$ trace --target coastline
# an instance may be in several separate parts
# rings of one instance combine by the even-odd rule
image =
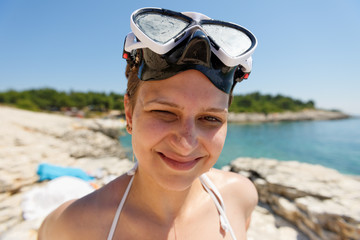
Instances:
[[[36,239],[37,231],[44,217],[24,221],[22,206],[24,197],[29,191],[45,185],[46,183],[39,183],[36,169],[40,163],[56,164],[55,165],[76,167],[96,176],[96,185],[100,187],[108,181],[132,168],[133,163],[125,158],[125,151],[117,139],[117,137],[125,126],[125,121],[111,119],[79,119],[79,118],[66,117],[58,114],[38,113],[0,106],[0,240],[10,240],[10,239]],[[254,183],[258,189],[261,202],[254,212],[248,239],[310,239],[303,233],[305,231],[295,222],[288,219],[288,216],[302,216],[299,214],[306,210],[311,218],[302,217],[302,221],[311,226],[311,221],[319,221],[328,216],[313,211],[308,207],[314,205],[316,209],[325,210],[322,208],[343,201],[342,204],[351,204],[351,211],[359,217],[344,215],[348,217],[342,222],[339,216],[333,218],[340,219],[339,221],[350,231],[353,222],[359,224],[360,212],[356,207],[356,203],[359,203],[359,196],[355,195],[350,200],[337,193],[336,198],[332,199],[322,191],[329,188],[329,184],[333,184],[335,178],[326,181],[320,178],[319,174],[322,176],[339,176],[339,179],[347,178],[348,176],[337,173],[335,170],[323,171],[323,172],[305,170],[302,173],[299,166],[304,166],[301,164],[290,167],[276,162],[276,160],[267,160],[256,166],[255,162],[260,162],[255,159],[245,159],[235,160],[225,170],[229,170],[245,175],[255,182]],[[281,192],[306,192],[310,205],[298,200],[294,205],[295,200],[279,194]],[[347,193],[346,186],[349,186],[352,191],[360,193],[353,185],[331,185],[334,189],[343,189]],[[296,184],[290,185],[291,179],[296,182],[303,182],[298,190]],[[283,186],[281,190],[273,192],[274,187]],[[309,168],[318,169],[311,164]],[[277,171],[273,171],[275,167],[280,167]],[[313,189],[314,182],[318,188]],[[315,238],[317,233],[311,239],[321,239],[321,238]],[[323,196],[320,199],[313,196]],[[330,216],[334,216],[334,213],[330,212]],[[314,216],[321,216],[318,220]],[[304,175],[308,181],[304,181]],[[274,179],[279,179],[277,183]],[[359,181],[359,179],[350,181]],[[334,236],[330,234],[326,236]],[[265,173],[272,173],[267,175]]]
[[[228,117],[228,121],[234,123],[263,123],[268,122],[291,121],[310,121],[327,120],[331,120],[346,119],[352,117],[349,115],[341,112],[322,110],[312,110],[308,109],[310,110],[305,110],[297,112],[293,112],[271,113],[267,114],[261,113],[236,113],[230,112]]]

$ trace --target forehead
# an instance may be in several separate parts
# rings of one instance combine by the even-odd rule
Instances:
[[[198,71],[194,70],[187,70],[189,71],[182,72],[168,79],[155,81],[146,81],[141,84],[139,91],[138,98],[145,103],[151,101],[158,99],[173,102],[179,105],[188,104],[206,107],[228,108],[227,107],[229,95],[216,88],[205,75]]]

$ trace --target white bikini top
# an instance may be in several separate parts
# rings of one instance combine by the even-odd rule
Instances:
[[[224,203],[222,198],[216,187],[208,177],[203,173],[199,178],[203,186],[214,202],[219,213],[220,217],[220,223],[221,227],[225,232],[229,231],[231,236],[233,240],[236,240],[236,237],[226,215]],[[137,167],[137,163],[127,174],[132,176],[123,196],[119,204],[112,223],[108,236],[107,240],[112,240],[118,221],[119,217],[132,185],[134,179],[135,173]]]

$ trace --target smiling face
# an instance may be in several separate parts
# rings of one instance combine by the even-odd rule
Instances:
[[[168,79],[159,81],[147,81],[142,83],[138,90],[135,104],[132,108],[126,95],[125,100],[125,106],[127,121],[131,126],[132,142],[133,150],[139,165],[139,172],[162,187],[171,190],[181,190],[189,187],[194,180],[203,173],[209,170],[216,162],[224,145],[227,128],[227,117],[228,95],[218,89],[201,72],[194,70],[190,70],[180,73]]]

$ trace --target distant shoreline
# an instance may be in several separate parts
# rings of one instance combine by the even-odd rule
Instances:
[[[292,111],[278,112],[268,113],[268,114],[257,112],[243,112],[239,113],[235,112],[229,112],[228,117],[228,123],[259,123],[274,122],[297,121],[308,121],[329,120],[333,120],[346,119],[356,117],[339,111],[335,111],[316,109],[306,109],[299,111],[294,112]],[[97,117],[89,117],[92,119],[109,118],[113,119],[120,118],[125,118],[124,113],[119,110],[112,110],[107,113],[97,114]],[[84,114],[82,111],[78,110],[74,112],[44,111],[35,111],[38,113],[59,114],[62,115],[84,118]],[[15,109],[24,110],[14,106],[0,103],[0,107],[6,107]]]
[[[324,110],[316,110],[310,109],[312,110],[304,110],[297,112],[293,112],[271,113],[267,114],[263,113],[238,113],[230,112],[228,117],[228,121],[232,123],[261,123],[270,122],[293,121],[307,121],[328,120],[332,120],[347,119],[352,117],[352,116],[341,112]]]

